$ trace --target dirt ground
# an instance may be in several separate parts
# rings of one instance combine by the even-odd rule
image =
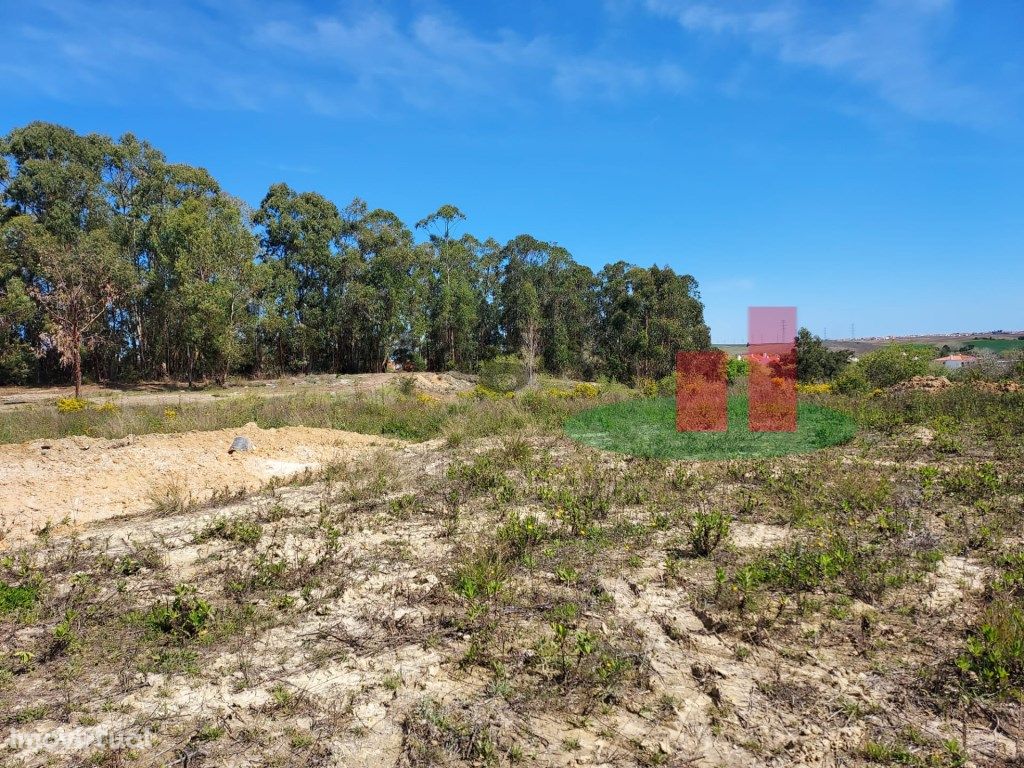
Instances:
[[[377,447],[395,445],[394,441],[343,431],[297,427],[264,430],[251,423],[238,429],[172,434],[155,434],[112,440],[77,437],[0,446],[0,548],[24,541],[26,537],[45,528],[72,529],[116,516],[174,504],[189,506],[261,487],[273,480],[288,480]],[[249,437],[252,451],[228,453],[235,436]]]
[[[281,431],[252,433],[264,452],[223,459],[230,434],[200,440],[218,455],[202,472],[252,463],[249,476],[259,481],[268,461],[314,461],[318,450],[351,450],[346,468],[332,481],[281,488],[184,514],[118,516],[89,526],[73,545],[59,535],[33,549],[31,558],[69,573],[90,574],[95,622],[110,622],[117,639],[79,629],[82,647],[111,661],[50,678],[63,661],[40,654],[20,666],[8,721],[16,734],[147,733],[152,745],[144,751],[74,755],[65,751],[9,749],[10,765],[379,766],[773,766],[867,766],[865,747],[911,731],[921,756],[938,754],[944,740],[959,738],[969,743],[974,765],[1011,765],[1017,754],[1013,738],[977,722],[966,724],[916,703],[907,649],[916,627],[900,606],[920,605],[920,620],[953,638],[967,601],[980,590],[981,565],[953,556],[887,603],[852,601],[841,614],[794,614],[772,627],[729,628],[724,615],[700,606],[699,560],[674,569],[677,533],[655,527],[637,539],[636,555],[564,551],[554,559],[538,549],[532,570],[510,577],[497,595],[459,600],[457,569],[504,520],[491,499],[479,498],[453,521],[449,494],[436,495],[452,468],[490,456],[511,467],[508,446],[493,440],[455,451],[441,442],[376,447],[369,439]],[[164,604],[179,583],[192,584],[217,607],[212,631],[191,640],[154,641],[131,623],[141,606]],[[600,665],[591,672],[575,650],[567,678],[550,637],[558,611],[578,605],[576,638],[594,644]],[[790,542],[807,533],[760,519],[736,524],[730,538],[737,554],[753,555]],[[526,466],[566,468],[583,455],[563,442],[537,441]],[[0,649],[44,647],[52,642],[27,626],[0,640]],[[617,659],[631,659],[632,677],[613,688],[602,671]],[[626,505],[616,519],[627,528],[646,519],[642,508]],[[651,466],[613,460],[601,472],[650,472]],[[83,600],[74,588],[54,600]],[[259,540],[236,532],[256,529]],[[291,441],[303,448],[279,453]]]
[[[190,390],[185,385],[151,382],[125,388],[116,388],[97,385],[83,386],[82,397],[100,403],[111,401],[123,405],[169,405],[199,402],[257,394],[264,396],[287,396],[305,392],[313,392],[333,394],[368,393],[393,384],[403,376],[413,377],[417,391],[437,396],[454,394],[471,388],[474,384],[472,377],[459,374],[414,372],[405,374],[397,373],[335,375],[328,374],[297,376],[275,379],[243,381],[223,387],[212,385]],[[68,387],[0,387],[0,411],[8,411],[30,406],[55,403],[59,398],[70,397],[74,392]]]

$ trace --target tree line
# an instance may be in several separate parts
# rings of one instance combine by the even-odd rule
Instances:
[[[0,145],[0,383],[56,383],[88,377],[105,383],[157,379],[224,381],[229,374],[263,376],[287,373],[382,371],[393,361],[429,370],[470,369],[500,354],[520,354],[531,367],[562,375],[630,380],[668,374],[676,349],[705,349],[711,343],[695,278],[666,268],[641,268],[619,260],[596,273],[575,261],[564,247],[523,234],[503,244],[464,232],[465,214],[453,205],[443,205],[410,227],[391,211],[371,208],[359,198],[341,208],[320,194],[274,183],[255,211],[225,191],[205,169],[171,162],[154,146],[127,133],[117,140],[39,121],[11,131]]]

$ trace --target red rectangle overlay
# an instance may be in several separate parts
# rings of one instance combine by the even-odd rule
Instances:
[[[726,355],[718,350],[697,352],[678,352],[676,356],[676,423],[677,431],[726,431],[728,426],[727,415],[727,400]]]
[[[796,307],[750,307],[748,317],[748,352],[746,358],[749,364],[748,393],[750,431],[795,432],[797,427],[796,362],[795,335],[796,337]]]

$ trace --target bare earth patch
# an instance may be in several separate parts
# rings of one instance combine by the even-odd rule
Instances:
[[[185,502],[204,503],[217,493],[226,495],[259,488],[271,480],[292,478],[373,448],[399,445],[396,441],[337,430],[294,427],[264,430],[252,423],[236,430],[145,435],[112,440],[79,437],[0,446],[0,521],[0,546],[11,545],[48,524],[64,524],[74,527],[152,508],[157,498],[173,495]],[[233,438],[240,435],[251,439],[253,451],[228,453]]]

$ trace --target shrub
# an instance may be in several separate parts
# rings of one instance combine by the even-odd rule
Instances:
[[[81,398],[69,397],[67,398],[59,398],[56,405],[58,413],[75,413],[85,411],[89,404],[87,400]]]
[[[748,376],[749,374],[749,364],[747,360],[743,359],[730,357],[726,365],[726,370],[727,382],[730,384],[734,383],[738,378]]]
[[[479,368],[479,381],[481,386],[489,390],[499,393],[509,393],[522,388],[528,383],[528,372],[524,363],[517,357],[510,355],[496,357],[490,360],[481,362]]]
[[[407,397],[413,396],[416,392],[416,379],[412,376],[405,375],[398,378],[397,384],[397,388],[400,394]]]
[[[658,396],[659,392],[658,382],[653,379],[648,377],[641,377],[637,379],[636,388],[643,398],[653,398]]]
[[[196,596],[194,587],[182,584],[176,587],[174,600],[169,604],[160,604],[151,608],[146,618],[146,623],[153,628],[166,634],[189,639],[197,637],[205,632],[213,614],[212,608],[208,602]]]
[[[663,397],[674,396],[676,393],[676,377],[674,373],[665,376],[658,380],[657,384],[658,388],[658,394]]]
[[[828,383],[811,383],[813,384],[797,383],[797,391],[802,394],[816,395],[817,394],[829,394],[832,390],[832,385]]]
[[[477,384],[472,389],[462,393],[458,396],[479,400],[492,401],[506,399],[510,399],[515,395],[510,391],[502,391],[494,390],[482,384]]]
[[[863,375],[872,387],[885,388],[914,377],[928,373],[933,356],[931,347],[913,344],[890,344],[863,356],[857,365],[863,372]]]
[[[956,661],[956,665],[964,679],[965,687],[976,692],[998,695],[1007,694],[1024,686],[1024,612],[1016,603],[1001,599],[993,603],[984,611],[977,626],[966,641],[965,650]]]
[[[832,385],[833,389],[837,392],[847,395],[853,395],[867,392],[872,388],[863,370],[857,363],[844,369],[835,380]]]
[[[698,556],[705,557],[711,554],[725,539],[728,535],[730,527],[730,516],[718,510],[696,510],[688,523],[690,544],[692,549]]]

